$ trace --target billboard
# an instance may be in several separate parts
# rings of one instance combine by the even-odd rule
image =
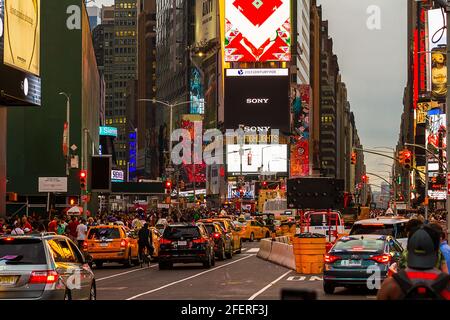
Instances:
[[[191,70],[190,87],[190,114],[205,114],[205,102],[203,85],[202,76],[200,72],[197,68],[193,67]]]
[[[226,129],[237,129],[241,124],[247,126],[269,126],[273,129],[277,129],[281,131],[290,132],[290,108],[289,93],[290,85],[288,69],[227,69],[225,80],[225,116],[224,123]]]
[[[309,85],[303,85],[291,84],[291,103],[294,116],[293,126],[295,134],[292,138],[290,153],[290,177],[297,177],[306,176],[310,175],[309,154],[309,136],[310,138],[309,130],[310,126],[309,125],[311,100],[311,89]]]
[[[185,164],[187,163],[182,164],[182,180],[187,183],[191,183],[202,184],[206,183],[206,165],[203,160],[201,164]],[[202,123],[203,117],[200,115],[183,115],[181,122],[181,128],[188,130],[191,136],[193,142],[195,138],[194,126],[196,121]],[[186,147],[191,147],[189,143]]]
[[[92,173],[91,182],[91,192],[111,192],[112,164],[112,156],[92,156],[91,161],[91,169]]]
[[[429,123],[426,132],[426,146],[430,153],[427,152],[428,171],[429,181],[429,186],[428,195],[431,200],[443,200],[446,195],[446,191],[445,180],[445,175],[443,165],[446,161],[446,145],[447,141],[446,134],[446,114],[441,114],[441,110],[437,108],[429,111],[428,114]]]
[[[0,105],[12,106],[17,105],[41,105],[41,82],[39,77],[40,67],[40,0],[0,0],[0,73],[2,76],[0,79]]]
[[[244,153],[242,157],[242,175],[261,174],[287,173],[288,154],[287,153],[287,145],[283,144],[248,144],[243,145]],[[241,146],[233,144],[231,145],[227,145],[226,157],[227,169],[228,173],[232,175],[240,175],[241,171],[241,162],[239,152]]]
[[[196,19],[195,26],[195,42],[198,43],[203,41],[206,42],[215,39],[217,36],[217,8],[218,0],[196,0],[195,19]]]
[[[112,127],[103,126],[99,127],[99,135],[102,136],[108,136],[117,137],[118,135],[118,130],[116,127]]]
[[[290,0],[227,0],[225,3],[225,61],[230,62],[253,62],[276,61],[290,61],[291,57],[290,48],[291,44],[290,15]]]
[[[432,93],[433,98],[440,99],[444,99],[447,91],[446,62],[446,56],[447,34],[444,26],[446,26],[446,14],[440,9],[435,9],[433,10],[428,10],[427,13],[428,51],[432,53],[427,53],[428,65],[428,77],[430,80],[428,83],[428,88]]]

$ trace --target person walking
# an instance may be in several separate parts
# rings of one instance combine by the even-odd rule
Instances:
[[[384,281],[377,295],[377,300],[405,300],[407,299],[450,300],[450,276],[436,268],[439,250],[440,236],[433,228],[428,225],[422,225],[417,229],[413,230],[410,235],[408,241],[408,245],[407,268],[396,273]]]
[[[14,225],[14,227],[12,231],[11,230],[11,235],[23,235],[25,234],[20,225],[20,222],[18,221],[16,221]]]
[[[85,219],[81,219],[81,222],[77,225],[76,230],[76,238],[78,245],[79,248],[83,248],[82,247],[87,235],[87,231],[88,229],[85,223],[86,223]]]

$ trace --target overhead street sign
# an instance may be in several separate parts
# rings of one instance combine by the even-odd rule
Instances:
[[[43,192],[47,193],[52,192],[59,192],[63,193],[67,192],[67,177],[39,177],[38,184],[38,192]]]

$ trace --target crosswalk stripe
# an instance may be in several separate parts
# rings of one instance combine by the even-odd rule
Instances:
[[[258,248],[251,248],[246,251],[249,253],[258,253],[260,249]]]

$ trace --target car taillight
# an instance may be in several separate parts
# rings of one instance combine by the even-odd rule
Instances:
[[[58,273],[55,271],[33,271],[31,274],[29,281],[30,284],[50,284],[55,283],[58,279]]]
[[[220,233],[214,233],[213,236],[214,239],[219,239],[220,237]]]
[[[192,242],[198,244],[203,244],[208,243],[208,240],[204,238],[201,238],[197,239],[193,239]]]
[[[333,263],[338,260],[342,258],[335,256],[328,254],[327,253],[324,257],[324,262],[327,263]]]
[[[88,245],[87,241],[84,241],[83,244],[83,249],[88,249]]]
[[[374,256],[369,259],[375,261],[383,264],[388,264],[391,260],[392,258],[390,254],[384,254],[382,255]]]
[[[171,244],[172,242],[172,241],[167,239],[161,238],[160,240],[160,244]]]
[[[127,245],[127,241],[126,240],[122,240],[120,244],[121,247],[126,247]]]

